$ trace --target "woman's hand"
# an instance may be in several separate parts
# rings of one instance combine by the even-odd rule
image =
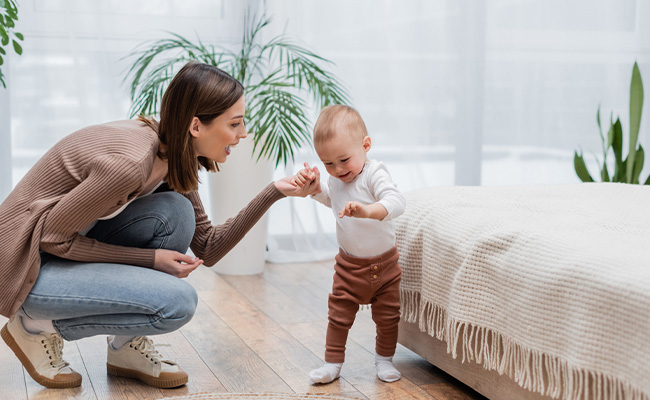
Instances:
[[[320,174],[317,167],[310,168],[306,162],[305,165],[305,169],[301,170],[294,176],[287,177],[275,182],[276,188],[286,196],[290,196],[305,197],[309,195],[313,195],[321,192],[320,181]]]
[[[171,250],[163,249],[156,249],[155,254],[154,269],[164,272],[179,278],[185,278],[200,265],[204,262],[197,257],[193,258],[191,256]]]

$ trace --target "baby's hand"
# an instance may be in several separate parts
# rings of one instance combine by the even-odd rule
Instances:
[[[313,182],[319,185],[319,177],[317,173],[316,174],[317,167],[310,168],[307,162],[304,163],[305,168],[300,170],[292,179],[292,183],[301,188],[307,185],[309,185]]]
[[[305,197],[311,195],[315,195],[321,192],[320,178],[320,174],[317,167],[310,168],[306,162],[305,165],[305,169],[298,172],[296,175],[283,178],[275,182],[275,186],[280,192],[286,196],[292,196]]]
[[[368,206],[354,201],[349,201],[346,205],[339,213],[339,217],[342,218],[345,216],[360,218],[370,218],[370,210]]]

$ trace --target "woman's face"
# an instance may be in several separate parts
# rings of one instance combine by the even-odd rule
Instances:
[[[202,156],[219,163],[224,163],[231,152],[240,139],[246,138],[247,134],[243,119],[245,112],[245,100],[243,95],[238,101],[225,112],[208,123],[204,124],[200,121],[198,117],[194,117],[191,123],[190,132],[194,139],[192,143],[197,156]]]

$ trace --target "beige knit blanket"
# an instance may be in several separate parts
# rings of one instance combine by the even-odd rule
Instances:
[[[406,193],[407,205],[405,213],[395,221],[403,275],[401,288],[404,319],[418,323],[421,330],[447,342],[447,349],[455,358],[459,352],[463,361],[472,361],[511,377],[522,387],[556,398],[633,399],[650,400],[650,186],[593,183],[572,185],[497,187],[447,187],[429,188]]]

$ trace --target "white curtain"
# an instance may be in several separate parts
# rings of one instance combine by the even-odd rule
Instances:
[[[464,0],[426,1],[266,0],[267,12],[275,18],[276,33],[285,32],[336,63],[333,71],[346,82],[356,106],[364,118],[374,143],[369,157],[384,161],[402,191],[441,185],[502,185],[579,183],[573,167],[573,150],[582,149],[593,176],[597,172],[594,154],[602,158],[596,115],[599,104],[606,134],[610,112],[621,117],[625,136],[629,127],[629,89],[633,62],[638,61],[645,82],[646,100],[650,98],[650,18],[650,0]],[[335,253],[334,219],[330,211],[312,201],[299,199],[274,206],[271,216],[269,260],[278,261],[300,260]],[[639,141],[650,149],[650,105],[645,104]],[[306,149],[292,170],[300,168],[304,160],[315,162],[314,150]],[[644,181],[650,171],[647,164],[642,175]],[[331,248],[324,252],[320,249],[329,243]],[[282,223],[289,214],[291,223]]]
[[[119,0],[18,0],[19,18],[16,29],[25,35],[23,56],[11,55],[7,64],[2,67],[8,78],[8,89],[0,92],[0,148],[2,148],[0,168],[0,200],[4,199],[10,190],[51,146],[63,137],[85,126],[127,118],[130,105],[128,84],[122,81],[134,59],[123,59],[137,46],[146,41],[169,37],[168,31],[193,39],[198,36],[207,44],[234,45],[240,41],[247,2],[186,0],[151,0],[141,1]]]
[[[2,69],[8,77],[8,90],[0,89],[0,200],[47,149],[64,136],[84,126],[128,117],[128,88],[121,82],[130,63],[122,58],[144,40],[166,37],[168,31],[213,43],[237,45],[241,37],[245,9],[264,10],[274,18],[268,37],[283,32],[336,64],[330,69],[343,80],[367,125],[374,144],[369,156],[385,162],[402,192],[428,186],[461,185],[557,184],[579,182],[573,171],[573,150],[581,147],[593,172],[596,166],[591,153],[600,154],[600,142],[595,117],[599,104],[605,125],[611,112],[620,116],[627,135],[630,76],[634,60],[638,61],[648,94],[650,91],[650,1],[646,0],[331,0],[327,1],[307,0],[140,0],[20,0],[18,30],[25,35],[23,56],[11,55]],[[309,199],[288,199],[274,205],[270,214],[268,258],[273,261],[302,261],[331,258],[336,250],[332,212]],[[294,164],[276,171],[276,178],[298,170],[305,160],[320,166],[312,149],[304,148]],[[639,141],[650,149],[650,105],[645,104]],[[645,167],[641,177],[648,177],[650,167]],[[207,206],[207,190],[200,189]]]

